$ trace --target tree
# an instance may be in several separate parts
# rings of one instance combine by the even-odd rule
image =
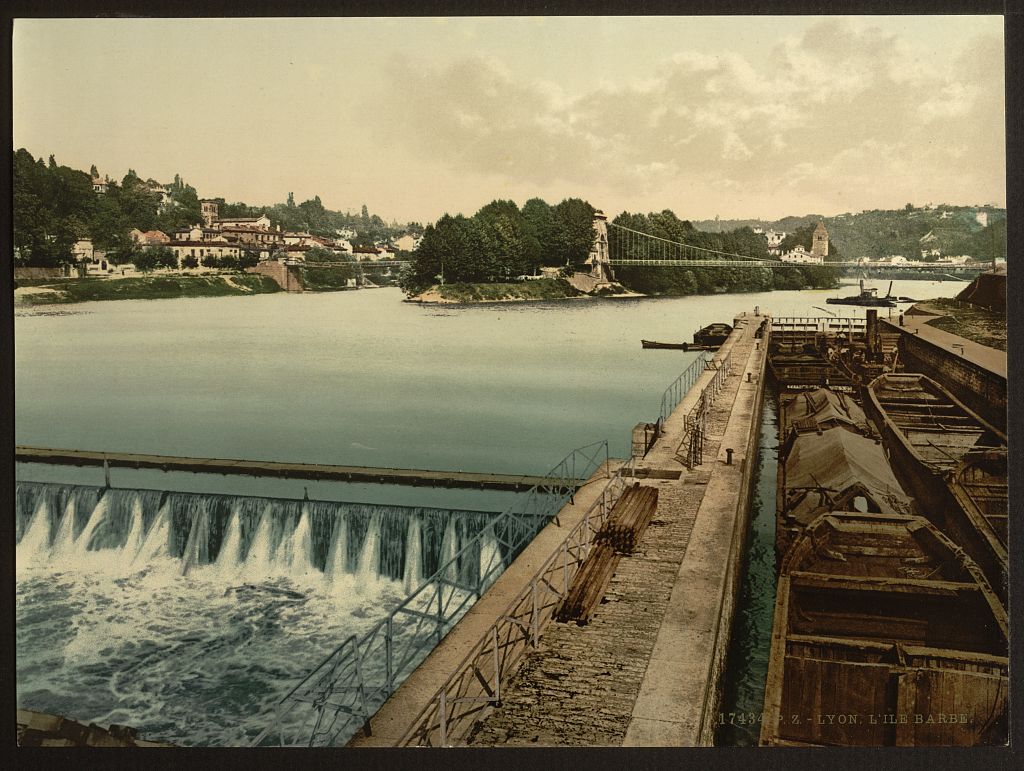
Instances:
[[[564,199],[553,208],[559,222],[559,231],[556,241],[556,247],[566,262],[570,264],[582,263],[586,261],[594,242],[593,220],[594,208],[586,201],[576,198]]]
[[[140,251],[135,257],[134,263],[137,270],[146,273],[150,272],[157,267],[159,263],[157,249],[148,248]]]

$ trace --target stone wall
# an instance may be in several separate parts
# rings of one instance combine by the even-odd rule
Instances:
[[[247,272],[256,273],[267,276],[276,282],[283,289],[288,292],[301,292],[305,290],[297,267],[288,265],[274,260],[260,262],[256,267],[247,269]]]
[[[59,278],[67,275],[61,267],[28,267],[22,266],[14,268],[14,279],[17,280]]]

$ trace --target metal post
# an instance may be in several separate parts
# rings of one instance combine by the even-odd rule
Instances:
[[[393,614],[387,617],[387,631],[384,635],[384,654],[386,658],[385,664],[387,668],[387,692],[389,697],[394,689],[394,671],[392,663],[392,651],[394,643],[391,636],[393,628],[394,618]]]
[[[539,635],[538,624],[537,601],[537,591],[536,578],[531,583],[532,607],[531,621],[532,639],[533,637],[532,643],[534,648],[538,647],[538,639]]]
[[[437,635],[438,643],[441,642],[443,629],[443,600],[442,596],[443,590],[443,583],[439,582],[437,589],[438,608],[437,629]]]
[[[563,596],[567,596],[568,592],[568,584],[569,580],[568,573],[568,548],[567,541],[563,541],[563,545],[562,549],[563,555],[563,566],[564,592]]]
[[[495,671],[494,680],[494,698],[496,703],[500,704],[500,670],[499,657],[498,640],[497,625],[492,626],[492,642],[494,650],[494,667]]]
[[[446,691],[442,690],[440,694],[439,715],[440,741],[440,746],[444,747],[447,746],[446,706]]]

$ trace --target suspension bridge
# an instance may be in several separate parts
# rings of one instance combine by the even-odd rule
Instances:
[[[867,271],[880,270],[936,271],[959,273],[977,273],[988,269],[988,265],[956,265],[929,263],[880,264],[851,260],[827,261],[820,263],[805,263],[746,255],[707,248],[672,240],[608,222],[607,227],[607,259],[603,261],[610,266],[679,267],[698,267],[771,268],[807,265],[819,265],[838,268],[854,268]],[[599,229],[595,253],[600,251],[601,234]]]

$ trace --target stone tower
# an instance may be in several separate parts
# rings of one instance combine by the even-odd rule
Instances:
[[[811,249],[811,254],[816,257],[824,258],[828,256],[828,233],[822,221],[819,222],[813,233]]]
[[[205,226],[209,228],[213,227],[213,223],[219,219],[219,204],[216,200],[208,199],[204,199],[200,201],[201,207],[201,211]]]
[[[614,281],[614,274],[611,270],[608,238],[607,217],[601,210],[595,210],[593,217],[594,240],[587,261],[591,266],[590,275],[599,281]]]

